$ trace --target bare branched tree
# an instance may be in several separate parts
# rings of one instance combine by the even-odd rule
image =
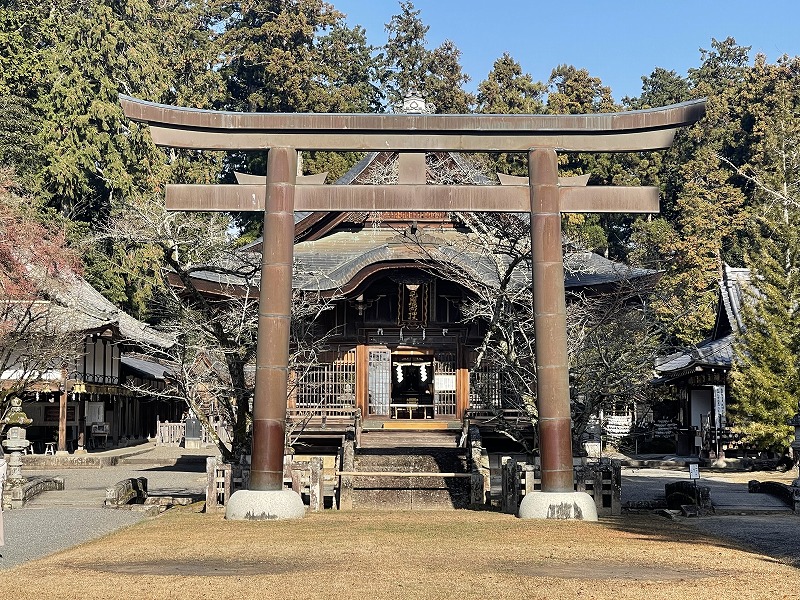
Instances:
[[[431,236],[417,238],[423,264],[434,273],[463,285],[470,293],[461,308],[465,321],[483,323],[483,337],[477,349],[472,389],[482,400],[482,407],[493,411],[500,431],[527,447],[530,443],[511,422],[504,422],[504,408],[523,410],[534,423],[537,419],[534,321],[530,253],[530,227],[528,219],[521,215],[490,213],[456,215],[468,233],[445,245]],[[655,280],[654,276],[605,261],[603,268],[613,268],[609,284],[604,285],[602,291],[590,288],[581,293],[569,293],[567,317],[574,438],[576,445],[584,438],[589,423],[601,413],[630,408],[634,402],[643,401],[656,357],[665,353],[665,335],[649,308]],[[572,250],[566,243],[565,268],[568,276],[589,275],[597,268],[589,252]]]
[[[147,392],[159,398],[185,401],[201,422],[225,458],[233,461],[249,451],[254,364],[257,346],[258,314],[258,292],[260,280],[261,253],[242,249],[232,237],[228,218],[221,214],[169,213],[160,201],[153,201],[129,207],[113,221],[105,236],[118,242],[156,248],[164,261],[154,308],[161,329],[174,335],[177,342],[171,349],[149,348],[149,356],[168,366],[171,374],[164,389]],[[315,344],[313,323],[330,305],[331,300],[295,290],[292,305],[292,338],[289,368],[301,370],[314,362],[315,355],[325,347],[317,338]],[[212,416],[225,422],[232,431],[230,442],[220,437],[212,421]]]

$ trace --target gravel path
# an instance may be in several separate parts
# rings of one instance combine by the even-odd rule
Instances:
[[[135,511],[104,509],[105,489],[128,477],[145,477],[148,481],[148,493],[152,496],[200,496],[205,494],[206,479],[204,459],[212,450],[188,451],[182,448],[155,447],[148,452],[127,458],[132,464],[100,468],[70,468],[22,471],[25,476],[48,476],[64,478],[65,490],[41,493],[20,510],[3,511],[5,546],[0,548],[0,570],[24,563],[102,536],[138,522],[147,517]]]

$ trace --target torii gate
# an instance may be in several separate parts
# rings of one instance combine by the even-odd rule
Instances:
[[[597,519],[594,502],[586,493],[574,493],[561,224],[561,212],[606,212],[657,213],[659,206],[657,187],[559,187],[557,152],[637,152],[669,148],[678,128],[693,124],[705,115],[705,99],[641,111],[578,115],[283,114],[222,112],[175,107],[119,96],[126,117],[149,125],[154,142],[159,146],[211,150],[267,150],[266,185],[168,185],[166,192],[167,209],[190,211],[264,211],[264,219],[250,489],[235,492],[226,507],[226,519],[301,518],[305,510],[298,494],[283,489],[283,477],[294,228],[294,211],[345,211],[530,212],[542,492],[526,495],[518,515],[524,518],[554,518]],[[527,152],[529,174],[527,184],[494,186],[425,185],[425,151],[484,152]],[[297,176],[298,151],[399,151],[398,185],[309,185]]]

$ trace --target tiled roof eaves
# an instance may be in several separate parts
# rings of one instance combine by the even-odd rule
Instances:
[[[687,352],[680,352],[664,358],[662,362],[656,363],[656,371],[664,375],[698,367],[713,367],[730,368],[733,360],[733,344],[735,340],[735,334],[731,334],[717,340],[707,340],[699,344],[693,349]]]
[[[349,185],[372,163],[379,154],[379,152],[370,152],[363,158],[346,172],[346,173],[335,182],[334,185]]]

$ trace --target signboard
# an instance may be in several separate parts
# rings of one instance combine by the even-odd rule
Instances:
[[[715,385],[713,388],[715,422],[717,428],[721,427],[722,422],[722,418],[725,414],[726,409],[725,386],[723,385]]]
[[[456,374],[435,374],[435,389],[437,392],[448,391],[456,391]]]
[[[689,473],[690,479],[695,480],[699,479],[700,475],[699,474],[699,465],[696,463],[690,463],[689,466]]]
[[[59,405],[45,406],[44,419],[45,422],[59,422]],[[76,419],[76,405],[67,405],[67,422],[74,422]]]
[[[399,305],[398,325],[402,326],[423,327],[427,324],[427,283],[400,283],[399,287],[400,307]]]

